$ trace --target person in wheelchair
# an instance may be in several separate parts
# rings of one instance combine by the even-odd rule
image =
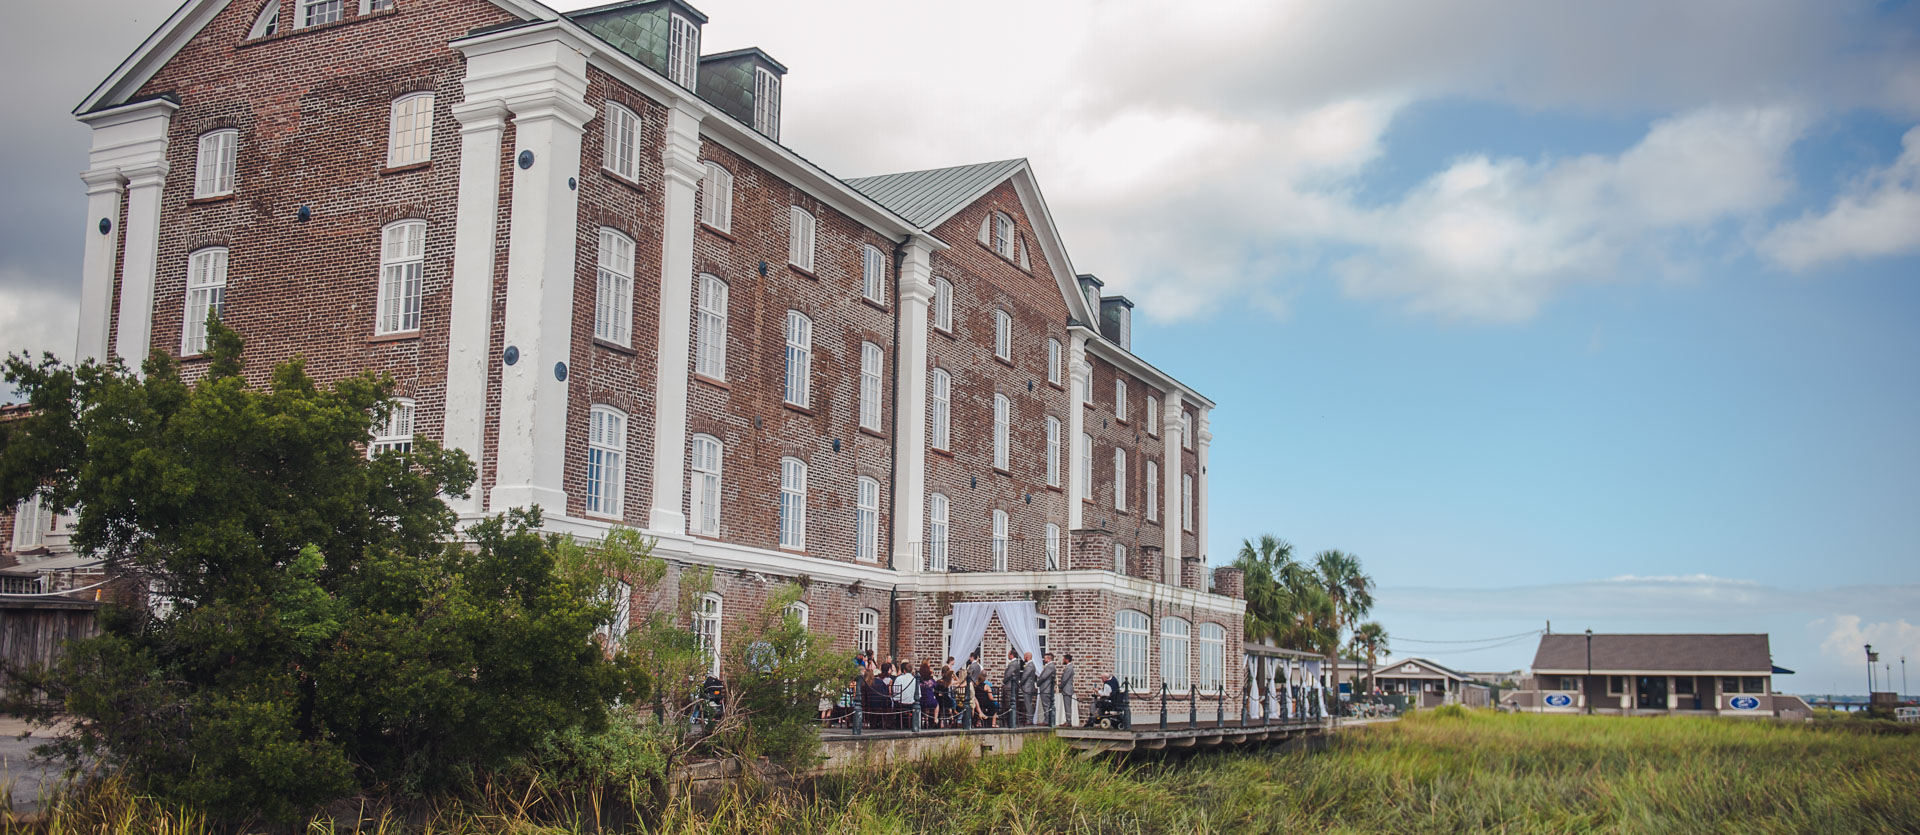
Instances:
[[[1096,690],[1092,713],[1088,721],[1088,727],[1125,730],[1130,728],[1130,712],[1128,696],[1116,676],[1110,675]]]

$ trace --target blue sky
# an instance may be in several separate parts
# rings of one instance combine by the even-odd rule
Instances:
[[[1332,546],[1359,553],[1381,586],[1377,611],[1402,650],[1473,670],[1525,667],[1530,642],[1446,653],[1444,643],[1536,629],[1770,632],[1788,691],[1862,690],[1861,642],[1920,658],[1920,224],[1920,7],[1864,0],[1618,0],[1602,3],[1220,0],[1181,15],[1146,0],[898,4],[867,0],[790,3],[707,0],[703,52],[759,45],[788,65],[782,138],[833,172],[850,177],[1014,157],[1029,157],[1077,267],[1137,301],[1136,348],[1215,398],[1211,556],[1224,562],[1239,539],[1271,531],[1307,554]],[[8,87],[0,169],[0,345],[71,351],[87,134],[66,112],[174,7],[174,0],[75,0],[20,8],[0,36],[0,71],[43,82]]]

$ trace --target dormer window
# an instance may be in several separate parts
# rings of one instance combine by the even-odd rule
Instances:
[[[780,79],[765,67],[756,67],[753,128],[775,142],[779,141],[780,96]]]
[[[693,22],[678,14],[671,14],[670,19],[670,45],[668,59],[668,76],[671,81],[689,89],[695,88],[699,49],[699,31]]]
[[[248,39],[255,39],[271,36],[277,34],[279,30],[279,0],[270,0],[261,9],[248,35]]]

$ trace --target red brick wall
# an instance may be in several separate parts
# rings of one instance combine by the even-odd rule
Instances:
[[[1164,542],[1166,463],[1164,459],[1164,425],[1160,434],[1149,433],[1146,418],[1146,398],[1150,395],[1163,405],[1166,401],[1160,393],[1149,388],[1144,381],[1091,354],[1088,359],[1092,370],[1092,396],[1085,414],[1085,431],[1092,436],[1092,498],[1084,504],[1082,521],[1085,526],[1113,530],[1116,542],[1128,546],[1130,565],[1142,564],[1133,558],[1145,548],[1161,549]],[[1125,510],[1115,509],[1114,450],[1121,447],[1128,452]],[[1162,503],[1154,520],[1147,520],[1146,462],[1152,459],[1159,470],[1158,493]],[[1115,412],[1115,379],[1127,380],[1127,414],[1120,415]],[[1156,561],[1150,573],[1132,572],[1134,576],[1156,580],[1163,571]]]

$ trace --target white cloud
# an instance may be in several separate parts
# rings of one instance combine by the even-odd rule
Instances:
[[[1838,615],[1816,621],[1811,626],[1828,629],[1820,648],[1824,654],[1844,664],[1864,664],[1866,660],[1864,647],[1872,644],[1883,662],[1892,662],[1897,666],[1899,659],[1903,657],[1920,661],[1920,627],[1904,619],[1867,623],[1859,615]]]
[[[70,362],[73,358],[77,325],[77,302],[60,288],[30,281],[13,271],[0,270],[0,351],[8,355],[25,352],[35,357],[49,351]],[[0,383],[0,402],[15,402],[18,398],[10,386]]]
[[[1856,258],[1920,253],[1920,126],[1907,131],[1902,140],[1903,153],[1887,167],[1873,171],[1836,199],[1824,213],[1809,212],[1799,218],[1779,225],[1761,243],[1761,252],[1789,269],[1804,270],[1821,263]]]

